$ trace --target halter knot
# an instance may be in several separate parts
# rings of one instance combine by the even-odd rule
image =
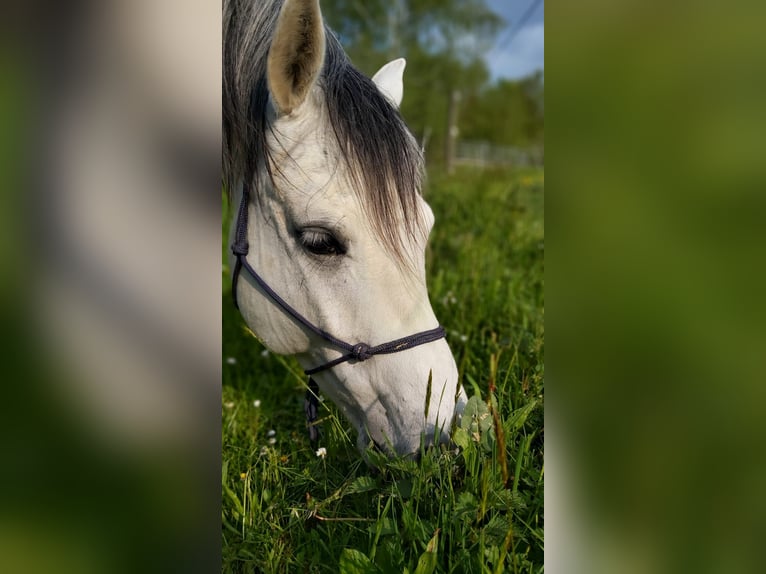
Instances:
[[[370,348],[367,344],[363,343],[359,343],[354,345],[351,351],[351,353],[354,359],[361,362],[368,359],[373,356],[370,352]]]
[[[234,255],[247,255],[249,250],[249,246],[247,242],[235,242],[232,246],[232,251]]]

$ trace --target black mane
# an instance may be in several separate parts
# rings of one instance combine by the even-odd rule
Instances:
[[[404,241],[424,230],[417,202],[423,171],[422,153],[396,108],[384,97],[373,83],[353,66],[332,31],[326,27],[326,56],[319,83],[323,93],[327,119],[353,188],[381,242],[400,260],[404,259]],[[266,138],[269,128],[266,65],[269,48],[282,0],[225,0],[223,30],[223,182],[227,192],[248,180],[256,196],[264,183],[271,181],[272,156]]]

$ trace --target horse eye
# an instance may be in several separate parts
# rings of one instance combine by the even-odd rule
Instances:
[[[299,239],[302,246],[312,254],[332,256],[345,254],[345,248],[341,243],[333,234],[326,230],[313,228],[307,228],[300,231]]]

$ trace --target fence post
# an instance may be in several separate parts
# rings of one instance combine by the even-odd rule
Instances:
[[[449,175],[454,172],[456,144],[459,131],[458,128],[458,119],[459,103],[461,99],[461,92],[454,88],[451,92],[448,110],[448,116],[447,135],[445,145],[445,158],[446,170]]]

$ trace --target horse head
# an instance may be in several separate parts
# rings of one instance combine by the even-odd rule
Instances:
[[[324,394],[336,404],[359,432],[358,446],[363,450],[371,441],[390,452],[405,454],[416,452],[422,442],[446,441],[451,424],[464,402],[454,358],[442,334],[418,345],[395,345],[409,335],[435,331],[439,325],[427,296],[424,254],[434,215],[420,193],[423,160],[421,150],[397,113],[403,92],[404,59],[390,61],[370,80],[352,67],[335,37],[325,28],[317,0],[287,0],[243,11],[240,7],[226,9],[224,82],[225,176],[235,203],[245,211],[232,227],[233,267],[238,267],[236,242],[247,246],[245,260],[254,272],[241,274],[235,287],[237,303],[246,322],[269,349],[276,353],[294,355],[313,376]],[[395,344],[386,353],[367,353],[392,340]],[[351,353],[333,341],[353,343]],[[332,367],[316,369],[338,360],[347,357]]]

